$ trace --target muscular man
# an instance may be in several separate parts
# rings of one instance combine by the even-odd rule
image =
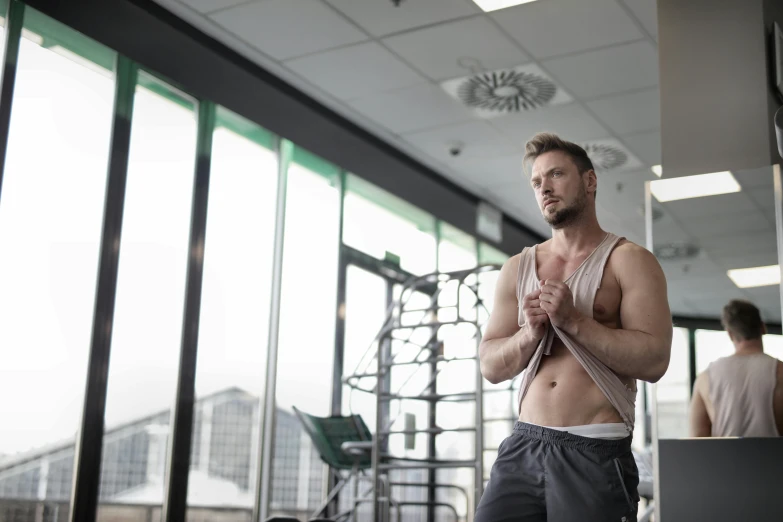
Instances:
[[[665,277],[655,257],[644,248],[602,230],[597,220],[595,201],[598,179],[585,149],[550,134],[537,134],[526,146],[525,165],[533,163],[529,179],[544,218],[553,230],[553,238],[525,250],[505,263],[498,278],[494,307],[480,349],[481,372],[492,384],[511,379],[524,371],[519,398],[519,419],[511,435],[502,442],[486,489],[477,508],[475,522],[527,521],[583,522],[636,521],[638,473],[631,451],[637,379],[656,383],[668,368],[672,330]]]
[[[767,332],[759,311],[752,303],[741,300],[731,300],[722,310],[722,323],[735,347],[735,354],[715,361],[695,381],[690,411],[690,431],[692,437],[773,437],[783,435],[783,362],[763,353],[762,336]]]

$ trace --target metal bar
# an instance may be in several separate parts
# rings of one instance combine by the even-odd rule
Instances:
[[[6,14],[5,43],[3,58],[3,70],[2,85],[0,85],[0,202],[2,199],[2,191],[10,126],[18,59],[22,30],[24,22],[24,4],[17,0],[10,0]]]
[[[774,164],[773,168],[774,194],[776,225],[776,231],[778,254],[778,261],[782,282],[783,280],[783,176],[780,164]],[[780,292],[781,308],[783,312],[783,292]],[[783,323],[783,317],[780,322]]]
[[[285,217],[288,169],[293,150],[293,144],[286,140],[280,140],[277,145],[278,151],[278,180],[276,206],[274,254],[272,276],[272,286],[270,310],[266,379],[266,387],[264,399],[264,418],[262,426],[260,459],[258,467],[259,475],[252,521],[267,519],[272,490],[272,467],[275,437],[276,415],[276,386],[281,293],[284,252]]]
[[[657,394],[657,384],[653,383],[645,383],[649,390],[651,398],[651,409],[652,417],[650,423],[650,432],[652,436],[654,493],[655,503],[655,520],[660,520],[660,482],[658,444],[658,435]],[[645,230],[646,248],[654,254],[652,200],[651,181],[645,181]]]
[[[333,382],[331,415],[341,415],[342,407],[342,377],[344,370],[345,326],[345,315],[347,284],[347,261],[343,246],[344,210],[344,202],[346,191],[346,171],[340,171],[340,177],[339,236],[338,269],[336,308],[335,339],[333,374],[332,382]]]
[[[448,428],[441,428],[436,426],[432,428],[421,429],[403,430],[384,431],[383,434],[386,435],[414,434],[423,433],[430,433],[439,434],[449,432],[471,432],[476,431],[476,428],[469,428],[467,427],[446,429]]]
[[[202,100],[199,104],[198,117],[197,146],[192,199],[189,246],[180,356],[176,395],[172,411],[171,442],[168,449],[166,481],[162,513],[162,522],[186,521],[188,484],[195,400],[195,388],[203,275],[211,164],[212,141],[215,123],[216,109],[214,103]]]
[[[420,461],[402,465],[384,464],[379,465],[379,469],[382,471],[405,469],[425,469],[458,468],[472,468],[475,466],[475,462],[472,458],[471,460],[459,461],[427,462]]]
[[[69,521],[74,522],[95,522],[97,514],[107,389],[107,381],[110,356],[124,205],[131,135],[131,122],[136,81],[138,72],[135,63],[118,54],[116,69],[114,108],[111,136],[97,283],[90,349],[81,423],[76,440]]]
[[[334,358],[332,382],[332,395],[331,414],[337,416],[342,414],[343,385],[342,378],[344,372],[345,342],[347,275],[348,266],[343,244],[344,214],[344,205],[346,189],[347,174],[343,169],[340,173],[339,182],[339,196],[340,200],[339,211],[338,265],[337,282],[334,348]],[[335,495],[326,507],[328,509],[327,516],[335,516],[339,508],[339,500]],[[325,493],[335,490],[336,485],[333,473],[328,473],[325,482],[326,489]]]
[[[432,432],[437,428],[437,401],[432,401],[427,403],[428,415],[427,444],[427,459],[435,459],[437,454],[436,433]],[[429,349],[428,358],[431,376],[429,385],[426,389],[432,395],[437,395],[437,377],[439,373],[437,359],[439,353],[433,349]],[[436,272],[440,274],[441,268],[440,248],[442,239],[442,222],[435,220],[435,236]],[[427,499],[430,503],[436,501],[436,490],[433,486],[436,482],[437,469],[428,469],[428,478]],[[437,310],[440,293],[436,293],[430,300],[430,308],[427,312]],[[431,504],[427,509],[427,522],[435,522],[435,509]],[[438,329],[434,328],[430,330],[432,337],[437,338]],[[459,304],[459,289],[457,295],[457,305]],[[456,307],[457,316],[459,316],[459,306]],[[440,348],[443,343],[434,343]]]
[[[695,329],[688,329],[688,343],[689,365],[689,398],[691,398],[694,385],[697,375],[696,346],[696,335]]]
[[[474,509],[477,505],[483,493],[484,485],[484,428],[483,402],[484,396],[484,380],[480,368],[480,361],[475,365],[476,387],[476,403],[475,407],[476,423],[475,458],[476,462],[476,466],[474,478]],[[476,273],[475,293],[477,301],[475,308],[476,334],[476,358],[477,362],[479,358],[479,349],[482,338],[479,320],[482,303],[479,294],[479,277]],[[480,248],[478,240],[474,239],[475,244],[477,265],[479,261],[479,253]]]

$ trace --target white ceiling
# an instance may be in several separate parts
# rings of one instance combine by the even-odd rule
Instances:
[[[640,243],[644,243],[643,198],[645,181],[655,179],[649,167],[661,163],[656,0],[541,0],[486,14],[470,0],[404,0],[399,8],[386,0],[156,0],[167,9],[299,89],[544,235],[549,233],[520,170],[524,144],[536,132],[548,130],[579,143],[607,143],[626,152],[629,161],[620,169],[599,173],[599,214],[603,226]],[[682,275],[682,263],[666,263],[673,308],[679,314],[716,316],[722,301],[739,292],[725,275],[727,259],[751,267],[735,256],[741,242],[757,246],[775,241],[770,172],[766,173],[769,188],[757,179],[760,173],[748,173],[739,181],[747,189],[740,194],[665,204],[665,217],[656,223],[656,241],[688,240],[703,245],[702,259],[691,263],[687,278]],[[532,67],[555,82],[567,103],[486,119],[449,96],[440,84],[479,72],[520,66]],[[780,322],[780,304],[767,290],[742,293],[747,297],[764,299],[765,314]],[[448,151],[454,142],[464,143],[463,153],[454,158]]]

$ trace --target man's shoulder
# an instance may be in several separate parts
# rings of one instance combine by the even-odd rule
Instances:
[[[657,264],[657,260],[651,252],[645,248],[633,242],[626,239],[621,239],[614,249],[609,259],[613,264],[632,265],[639,263],[645,264],[649,263],[653,263]]]

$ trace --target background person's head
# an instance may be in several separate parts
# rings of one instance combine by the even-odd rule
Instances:
[[[555,134],[547,133],[538,133],[526,144],[525,165],[530,164],[530,183],[535,193],[537,202],[544,218],[553,229],[564,228],[577,222],[584,217],[586,212],[591,211],[595,216],[595,199],[597,192],[597,179],[592,162],[584,149],[576,144],[562,139]]]
[[[760,341],[762,337],[766,332],[766,328],[761,317],[760,311],[755,305],[750,302],[745,300],[735,299],[726,304],[723,308],[721,321],[730,338],[735,345],[747,341]]]

